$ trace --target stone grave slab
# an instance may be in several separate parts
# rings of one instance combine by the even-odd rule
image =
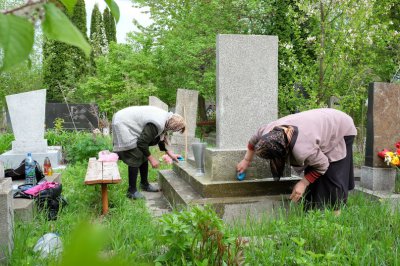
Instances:
[[[373,190],[388,191],[393,192],[395,184],[396,170],[386,165],[382,159],[377,156],[378,152],[386,148],[391,150],[395,150],[395,144],[400,138],[400,132],[397,127],[400,123],[400,114],[397,109],[391,107],[397,105],[400,101],[400,84],[376,82],[370,84],[368,95],[367,130],[366,142],[365,163],[362,167],[361,180],[361,186],[368,189]]]
[[[75,130],[92,130],[99,127],[98,106],[95,104],[75,104],[53,103],[46,103],[46,113],[45,120],[46,128],[54,128],[54,123],[57,118],[64,119],[63,127],[64,129]]]
[[[13,242],[14,214],[13,211],[12,188],[11,183],[11,179],[4,178],[4,171],[0,179],[0,264],[6,264],[7,259],[11,253],[14,245]]]
[[[175,112],[176,113],[184,117],[186,122],[186,133],[182,134],[174,132],[171,138],[170,145],[174,152],[179,154],[184,155],[186,151],[185,148],[187,142],[187,147],[188,153],[186,156],[187,158],[193,157],[193,153],[191,147],[191,143],[200,141],[195,137],[196,123],[197,119],[198,101],[198,91],[192,90],[182,89],[178,89],[177,94]]]

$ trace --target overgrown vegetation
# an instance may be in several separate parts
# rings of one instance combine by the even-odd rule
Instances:
[[[211,207],[207,206],[205,208],[194,205],[191,209],[164,215],[160,220],[163,228],[163,232],[161,236],[162,241],[167,248],[167,252],[159,256],[156,260],[159,264],[188,265],[242,265],[244,262],[244,254],[243,252],[246,241],[240,238],[229,234],[222,221]]]
[[[163,265],[217,265],[220,258],[227,262],[229,256],[236,259],[229,265],[245,265],[239,263],[243,258],[246,265],[397,265],[399,257],[400,214],[397,208],[394,212],[384,203],[371,201],[361,195],[351,195],[347,207],[343,209],[340,216],[335,216],[329,211],[315,211],[304,213],[299,205],[292,205],[289,211],[280,210],[276,216],[249,217],[245,223],[237,223],[228,226],[221,221],[211,209],[196,208],[165,215],[160,220],[152,217],[143,200],[133,201],[125,197],[127,186],[127,167],[120,163],[120,168],[123,179],[122,183],[109,186],[109,194],[110,210],[108,215],[101,217],[101,195],[99,186],[88,186],[83,184],[87,162],[70,165],[63,173],[63,194],[68,201],[68,206],[60,212],[57,221],[47,221],[44,215],[38,213],[32,222],[24,222],[17,220],[14,234],[15,246],[10,265],[74,265],[81,263],[101,265],[152,265],[157,261]],[[38,254],[33,252],[33,248],[39,238],[47,232],[58,232],[63,242],[65,252],[57,262],[51,258],[40,259]],[[245,246],[235,244],[241,238],[249,240]],[[153,182],[157,179],[155,170],[150,170],[150,178]],[[243,253],[235,251],[236,247],[243,248]]]

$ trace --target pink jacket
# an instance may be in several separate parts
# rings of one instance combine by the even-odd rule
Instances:
[[[325,108],[315,109],[283,117],[259,128],[255,135],[253,135],[249,142],[249,148],[253,147],[263,135],[267,133],[276,126],[287,125],[296,126],[298,129],[298,135],[293,147],[290,159],[291,165],[300,167],[303,169],[308,166],[312,167],[317,173],[324,174],[329,167],[329,163],[341,160],[346,157],[346,145],[344,140],[344,136],[355,136],[357,132],[352,118],[343,112],[335,109]]]

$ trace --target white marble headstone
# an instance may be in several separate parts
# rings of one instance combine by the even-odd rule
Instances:
[[[45,113],[46,96],[46,89],[38,90],[6,96],[6,99],[11,121],[13,132],[16,140],[12,142],[12,152],[16,153],[39,152],[47,152],[47,140],[44,139]]]

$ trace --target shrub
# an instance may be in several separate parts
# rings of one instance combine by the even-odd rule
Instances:
[[[211,207],[207,206],[203,208],[195,205],[192,209],[176,213],[165,215],[160,219],[163,227],[163,233],[161,236],[163,244],[167,246],[168,251],[156,259],[156,263],[170,263],[173,265],[240,265],[244,263],[243,248],[244,241],[240,238],[233,237],[226,232],[223,221],[217,215]]]
[[[82,133],[76,135],[73,143],[71,143],[65,147],[66,154],[66,158],[69,163],[74,163],[82,161],[86,161],[89,157],[97,157],[99,151],[104,150],[112,150],[112,142],[110,137],[100,135],[96,135],[87,133]]]

